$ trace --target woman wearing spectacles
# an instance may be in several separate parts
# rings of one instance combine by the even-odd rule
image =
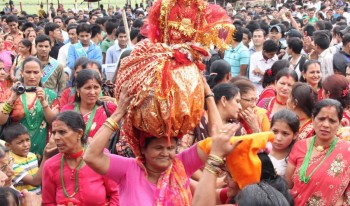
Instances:
[[[270,123],[267,115],[267,111],[264,109],[256,106],[257,100],[257,95],[255,86],[249,80],[241,79],[236,81],[232,81],[232,84],[239,88],[240,93],[241,97],[241,103],[242,109],[239,115],[238,119],[242,125],[245,131],[244,133],[249,134],[256,133],[264,131],[269,131],[270,127]]]
[[[14,205],[41,205],[41,196],[37,195],[34,193],[29,192],[26,190],[18,191],[12,187],[12,178],[14,174],[14,172],[12,168],[13,163],[13,159],[9,155],[9,150],[4,146],[0,143],[0,205]]]
[[[9,155],[9,150],[4,146],[0,144],[0,182],[2,186],[11,186],[12,184],[12,177],[14,174],[14,172],[12,168],[13,160]],[[5,173],[5,177],[4,175]]]

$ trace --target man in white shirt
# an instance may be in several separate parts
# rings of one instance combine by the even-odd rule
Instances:
[[[68,60],[68,50],[71,44],[74,44],[78,42],[78,37],[76,32],[77,24],[70,24],[67,29],[69,37],[70,42],[61,47],[59,51],[57,60],[65,67],[67,66]]]
[[[68,41],[69,37],[68,38],[68,34],[64,29],[64,25],[62,17],[57,16],[53,18],[54,23],[56,23],[60,28],[62,33],[63,39],[64,40],[63,43],[67,43],[65,42]]]
[[[330,39],[328,35],[323,31],[316,31],[318,32],[314,32],[314,45],[315,45],[314,49],[313,54],[310,55],[310,59],[314,59],[319,61],[321,66],[321,70],[322,76],[323,79],[330,75],[334,74],[333,65],[333,58],[334,54],[333,54],[331,49],[329,49],[330,41]]]
[[[272,66],[274,62],[278,60],[276,53],[278,49],[278,46],[275,41],[271,40],[266,40],[263,45],[263,50],[259,52],[255,52],[250,58],[249,78],[255,85],[259,96],[263,89],[262,84],[262,78],[266,70],[270,69]]]

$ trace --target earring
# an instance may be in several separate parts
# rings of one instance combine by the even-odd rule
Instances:
[[[78,91],[77,93],[77,97],[80,97],[80,95]]]

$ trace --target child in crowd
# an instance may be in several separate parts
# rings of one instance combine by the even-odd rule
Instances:
[[[272,149],[269,155],[270,158],[278,175],[284,177],[288,161],[287,162],[288,157],[293,145],[297,138],[300,125],[299,119],[295,113],[291,111],[286,109],[282,109],[274,114],[272,118],[271,125],[271,130],[275,135],[274,141],[272,145]]]
[[[29,134],[27,129],[21,124],[12,124],[5,128],[3,135],[6,142],[6,147],[10,148],[10,158],[13,159],[13,166],[12,166],[14,173],[13,179],[12,181],[15,188],[20,191],[26,189],[37,194],[41,193],[42,172],[42,168],[48,156],[45,153],[39,169],[38,167],[38,160],[35,154],[30,152],[31,143]]]

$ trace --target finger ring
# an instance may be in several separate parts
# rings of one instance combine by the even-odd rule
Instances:
[[[219,133],[224,133],[224,134],[228,132],[225,130],[219,130]]]

